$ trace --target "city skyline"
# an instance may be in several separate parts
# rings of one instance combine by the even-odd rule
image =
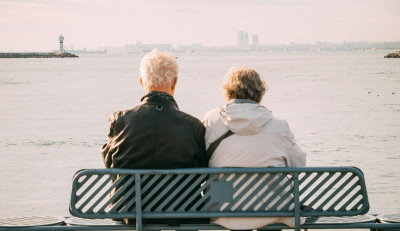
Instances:
[[[63,34],[59,34],[59,49],[55,49],[39,52],[46,52],[61,53],[68,52],[77,53],[94,52],[107,53],[107,50],[112,53],[138,53],[149,52],[154,49],[157,49],[163,51],[169,51],[181,53],[183,52],[216,51],[226,51],[230,52],[235,51],[275,51],[270,48],[277,48],[277,50],[305,50],[344,50],[369,49],[376,50],[376,48],[391,49],[400,49],[400,40],[396,41],[379,42],[357,41],[343,41],[340,43],[332,43],[328,41],[317,41],[314,43],[300,43],[292,42],[285,44],[258,44],[258,34],[252,34],[252,43],[249,43],[249,32],[237,31],[237,44],[232,46],[227,45],[223,46],[205,46],[201,43],[194,43],[174,46],[173,44],[163,43],[150,44],[139,41],[135,43],[113,46],[102,46],[95,48],[89,48],[85,47],[81,48],[74,48],[74,44],[63,44],[64,38]],[[38,51],[27,50],[23,51],[13,51],[20,53],[30,53]]]
[[[215,1],[207,0],[199,2],[192,0],[122,0],[118,1],[62,0],[57,1],[45,0],[0,0],[0,52],[23,51],[48,51],[59,47],[55,37],[62,32],[65,36],[65,44],[73,44],[77,48],[94,49],[101,46],[121,46],[139,41],[148,44],[170,43],[174,46],[201,43],[205,46],[235,46],[237,42],[236,33],[242,31],[258,35],[258,44],[288,44],[292,42],[308,44],[318,41],[328,41],[332,43],[339,43],[343,41],[366,41],[373,42],[398,41],[400,28],[400,1],[392,0],[375,1],[371,0],[335,1],[301,0],[284,0],[280,1],[264,0],[219,0]],[[252,37],[248,36],[248,43],[252,42]]]

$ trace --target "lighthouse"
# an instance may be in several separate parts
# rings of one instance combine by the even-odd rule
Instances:
[[[64,52],[63,47],[63,42],[64,38],[62,34],[59,36],[60,47],[59,52],[61,54],[65,53]]]

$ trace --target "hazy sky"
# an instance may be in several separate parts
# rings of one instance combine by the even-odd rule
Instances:
[[[0,52],[25,51],[50,51],[58,48],[58,36],[61,32],[65,36],[64,45],[73,44],[75,49],[87,48],[92,49],[102,46],[121,46],[139,41],[143,43],[170,43],[174,45],[189,45],[193,43],[201,43],[205,46],[235,46],[237,42],[237,30],[249,32],[249,44],[253,34],[259,34],[259,44],[287,44],[291,42],[302,43],[314,43],[318,41],[326,41],[338,43],[344,41],[364,41],[375,42],[400,40],[400,0],[235,0],[122,0],[0,0]]]

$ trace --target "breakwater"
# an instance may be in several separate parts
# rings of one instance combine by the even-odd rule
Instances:
[[[386,58],[400,58],[400,51],[397,51],[399,52],[387,54],[387,55],[383,57]]]
[[[68,53],[64,53],[60,54],[56,53],[0,53],[0,58],[78,58],[78,56],[74,54]]]

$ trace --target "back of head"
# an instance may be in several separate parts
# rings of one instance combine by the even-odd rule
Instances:
[[[258,73],[253,69],[246,67],[231,67],[226,75],[225,80],[223,86],[223,92],[224,96],[228,101],[234,99],[248,99],[260,103],[264,94],[268,88],[265,83],[260,77]]]
[[[178,76],[179,68],[175,57],[172,53],[159,51],[155,48],[152,52],[148,53],[143,57],[141,61],[140,72],[141,77],[145,88],[160,87],[166,87],[172,85],[174,81]]]

